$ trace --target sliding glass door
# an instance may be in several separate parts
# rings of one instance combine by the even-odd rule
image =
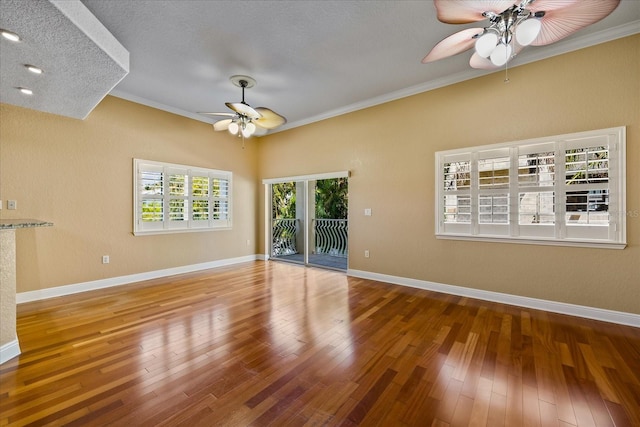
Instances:
[[[348,172],[268,180],[264,180],[268,205],[266,223],[267,224],[266,249],[270,259],[343,270],[347,270],[348,250]]]
[[[289,181],[271,184],[271,220],[270,224],[271,236],[270,258],[299,263],[306,263],[305,255],[306,251],[305,238],[304,234],[306,226],[305,197],[306,199],[305,183],[301,181]]]

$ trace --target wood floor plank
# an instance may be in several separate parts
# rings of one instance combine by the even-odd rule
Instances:
[[[0,365],[0,426],[44,425],[95,426],[358,426],[578,426],[640,426],[640,329],[350,277],[343,273],[274,262],[258,261],[18,305],[17,328],[23,354]]]
[[[488,425],[488,417],[491,397],[492,391],[491,393],[492,385],[489,379],[480,378],[478,388],[473,399],[474,402],[471,413],[471,417],[469,425],[475,427]]]
[[[506,413],[507,409],[506,404],[506,397],[492,391],[489,407],[489,411],[487,419],[487,426],[497,427],[501,427],[505,426]]]

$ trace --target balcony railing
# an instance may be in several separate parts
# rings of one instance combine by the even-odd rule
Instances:
[[[274,219],[272,223],[272,248],[273,256],[283,256],[297,254],[298,252],[296,246],[296,237],[298,230],[299,219]]]
[[[348,219],[313,219],[313,242],[309,245],[312,249],[309,253],[309,263],[329,266],[333,268],[346,269],[346,259],[348,255]],[[303,252],[299,252],[296,237],[300,231],[300,219],[273,219],[272,234],[272,256],[296,262],[303,262]]]
[[[345,219],[314,219],[315,245],[315,253],[347,258],[348,254],[348,221]]]

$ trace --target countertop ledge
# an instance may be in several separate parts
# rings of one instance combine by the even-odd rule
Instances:
[[[0,219],[0,230],[9,229],[27,228],[38,227],[46,227],[53,226],[53,223],[45,221],[34,219]]]

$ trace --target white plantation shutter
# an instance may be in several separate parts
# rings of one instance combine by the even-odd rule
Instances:
[[[528,237],[555,238],[556,232],[556,209],[555,190],[556,168],[556,143],[550,142],[527,145],[517,147],[517,175],[518,179],[517,192],[517,223],[516,234],[521,237]]]
[[[230,197],[232,176],[231,172],[185,166],[144,160],[134,159],[134,234],[138,235],[159,233],[227,229],[231,227],[231,204]]]
[[[511,156],[511,151],[509,147],[478,151],[473,157],[477,159],[472,168],[477,178],[472,181],[477,183],[476,208],[474,212],[477,219],[476,234],[508,236],[510,232],[510,186],[511,178],[510,174]]]
[[[595,135],[566,141],[564,153],[565,169],[564,167],[563,195],[565,202],[565,228],[564,233],[567,238],[588,239],[608,239],[611,233],[609,229],[610,221],[610,166],[609,162],[611,151],[615,149],[616,143],[607,135]]]
[[[438,215],[441,229],[447,233],[470,233],[472,229],[472,203],[471,192],[472,184],[471,157],[469,153],[453,154],[441,157],[437,169],[439,186],[438,197],[438,202],[439,210]]]
[[[165,213],[164,198],[165,188],[164,167],[154,164],[142,162],[134,166],[136,177],[135,181],[136,185],[134,193],[138,195],[135,206],[136,216],[134,219],[134,229],[138,229],[146,231],[157,230],[162,230],[164,227]]]
[[[167,213],[166,218],[165,228],[179,229],[188,227],[189,215],[189,208],[188,204],[189,194],[189,172],[187,168],[165,167],[164,169],[167,185],[167,190],[165,200]]]
[[[532,140],[435,153],[437,174],[436,191],[437,218],[436,235],[440,238],[495,240],[529,243],[622,248],[626,245],[625,178],[625,127],[621,127]]]
[[[193,227],[208,227],[210,218],[210,206],[211,184],[208,171],[199,170],[192,170],[191,183],[191,218]]]
[[[230,187],[230,181],[227,176],[212,174],[211,178],[212,186],[212,214],[211,212],[212,221],[222,223],[228,221],[230,214],[230,205],[229,201]]]

